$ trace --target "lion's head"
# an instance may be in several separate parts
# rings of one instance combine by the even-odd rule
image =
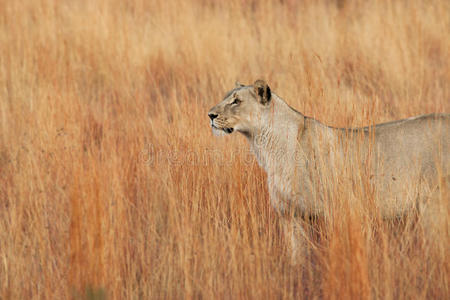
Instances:
[[[219,134],[223,133],[230,134],[235,130],[247,135],[254,131],[254,127],[260,127],[261,117],[269,108],[269,104],[272,98],[271,91],[268,85],[262,80],[258,80],[252,85],[247,86],[237,83],[235,88],[226,94],[226,95],[222,101],[207,112],[210,119],[212,129],[214,134]]]

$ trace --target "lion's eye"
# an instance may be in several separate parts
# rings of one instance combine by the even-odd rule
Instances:
[[[240,103],[242,101],[237,98],[235,98],[233,102],[232,101],[231,105],[236,105]]]

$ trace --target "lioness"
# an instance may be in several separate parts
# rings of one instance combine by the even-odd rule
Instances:
[[[237,84],[235,88],[228,92],[222,101],[208,112],[213,133],[230,134],[235,131],[239,132],[247,138],[260,166],[264,168],[268,176],[268,187],[272,206],[282,215],[289,211],[294,211],[303,216],[319,216],[324,214],[327,189],[324,187],[325,177],[348,162],[348,158],[365,168],[367,177],[375,191],[375,203],[384,218],[396,217],[430,198],[433,191],[437,189],[440,177],[448,181],[450,154],[450,114],[432,114],[360,128],[336,128],[325,125],[314,119],[301,114],[276,95],[263,80],[258,80],[252,85]]]

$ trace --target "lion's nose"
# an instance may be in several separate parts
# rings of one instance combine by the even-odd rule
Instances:
[[[218,115],[213,113],[208,113],[209,118],[210,116],[211,121],[215,119]]]

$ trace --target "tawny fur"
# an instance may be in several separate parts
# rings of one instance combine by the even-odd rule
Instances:
[[[260,80],[252,86],[238,85],[226,95],[224,99],[210,110],[209,115],[213,117],[211,124],[214,132],[227,132],[238,131],[246,136],[259,163],[267,173],[271,203],[280,214],[295,211],[302,215],[323,215],[328,191],[325,183],[337,168],[342,168],[351,156],[352,161],[363,168],[375,190],[376,204],[384,218],[396,217],[427,200],[430,194],[437,188],[439,178],[449,178],[450,144],[450,114],[431,114],[367,127],[351,129],[329,127],[312,118],[307,117],[293,109],[284,101],[271,91],[266,83]]]

